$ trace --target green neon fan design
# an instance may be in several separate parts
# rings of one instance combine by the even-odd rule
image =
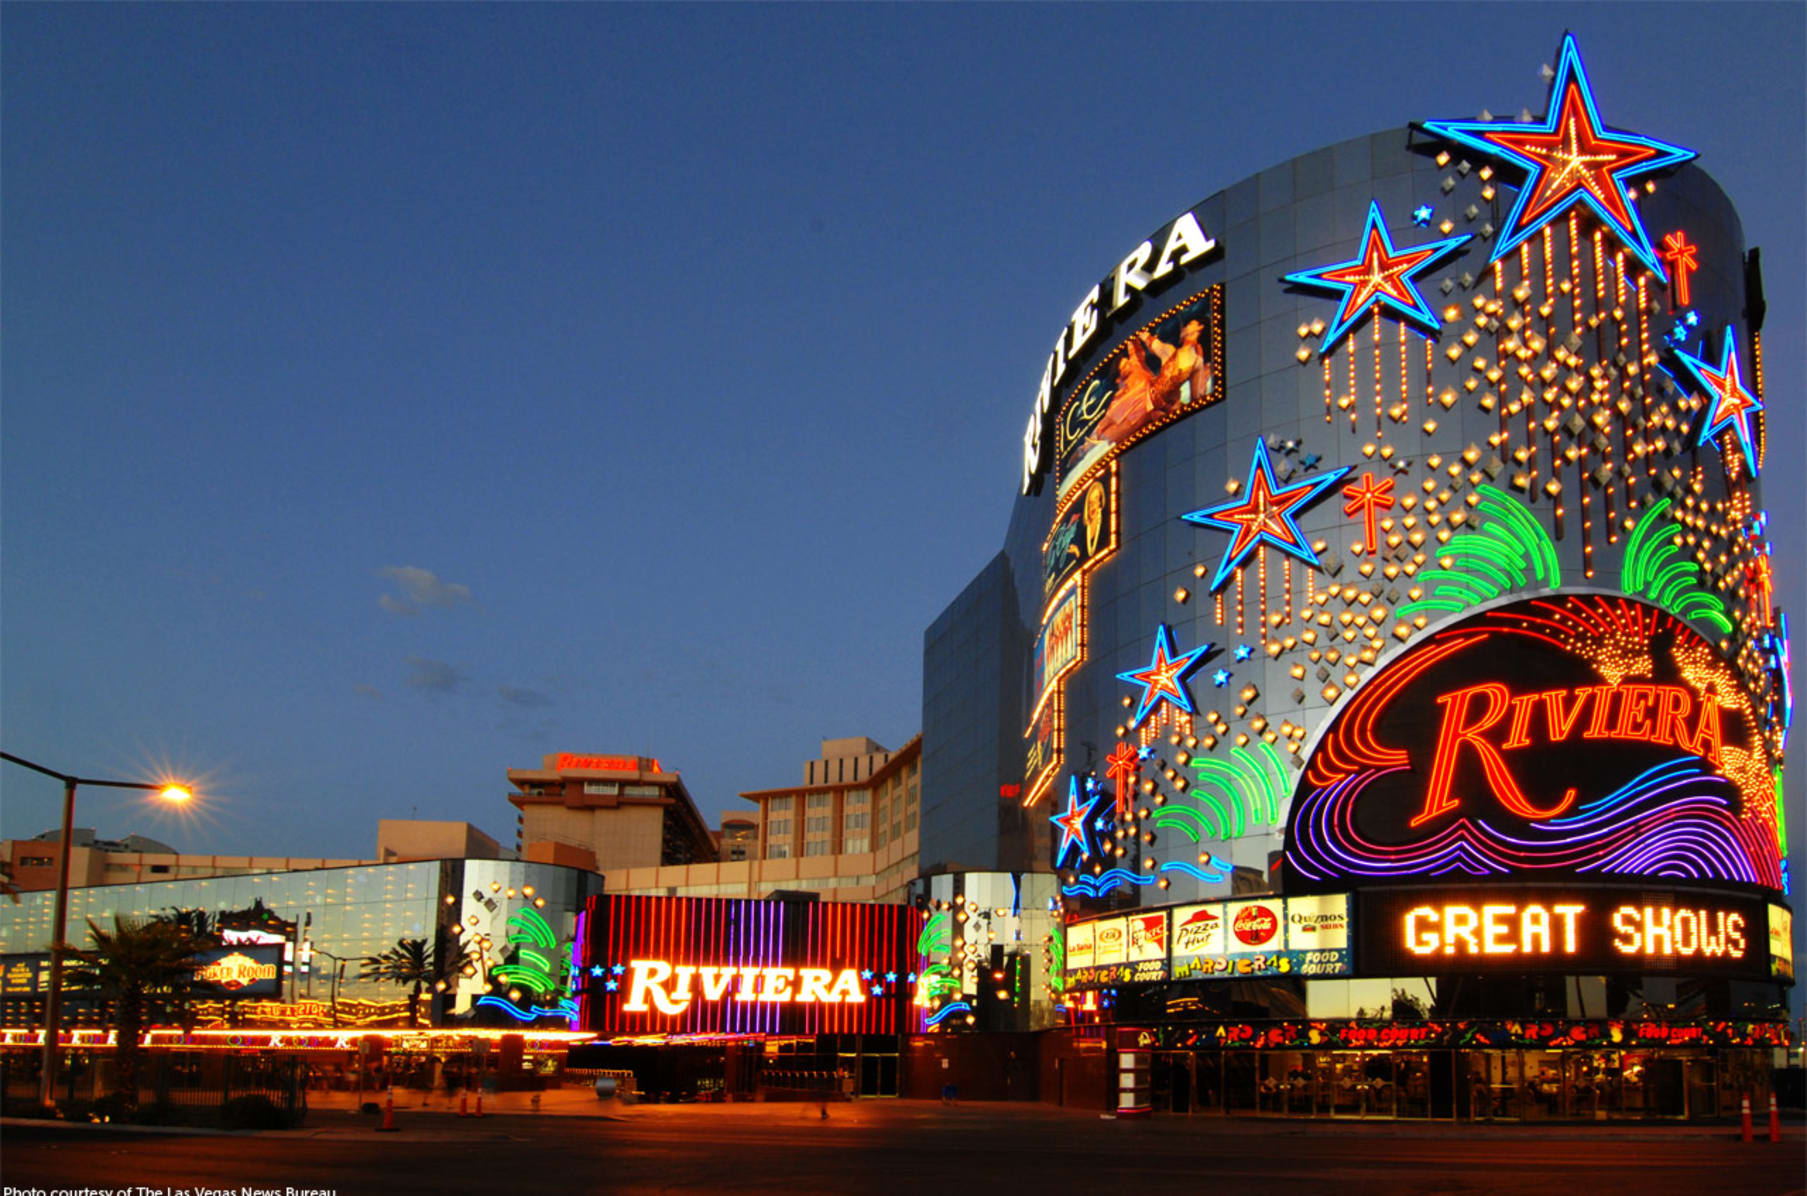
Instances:
[[[1723,600],[1701,585],[1701,567],[1687,558],[1679,541],[1680,527],[1664,516],[1671,500],[1664,498],[1649,508],[1634,529],[1626,545],[1620,585],[1626,592],[1644,597],[1683,619],[1699,619],[1725,634],[1733,631]]]
[[[1497,598],[1510,591],[1538,586],[1553,589],[1561,585],[1561,569],[1552,539],[1526,505],[1496,487],[1484,484],[1476,488],[1478,500],[1475,510],[1478,527],[1456,536],[1436,554],[1440,567],[1418,573],[1422,596],[1399,607],[1399,615],[1407,619],[1430,612],[1456,612]]]

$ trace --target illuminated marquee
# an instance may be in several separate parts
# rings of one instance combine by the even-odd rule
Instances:
[[[1295,793],[1285,848],[1288,892],[1349,887],[1351,880],[1466,874],[1485,877],[1661,880],[1666,884],[1741,883],[1780,891],[1783,881],[1772,762],[1760,718],[1738,677],[1713,645],[1675,615],[1630,599],[1563,593],[1503,605],[1437,632],[1387,666],[1357,693],[1324,734]]]
[[[1765,978],[1772,973],[1763,933],[1766,911],[1761,902],[1718,894],[1628,893],[1597,889],[1539,889],[1504,891],[1377,891],[1360,895],[1364,974],[1406,974],[1550,969],[1578,972],[1676,972]]]
[[[274,996],[280,994],[283,947],[276,945],[263,946],[238,946],[201,952],[193,975],[197,988],[239,996]]]
[[[590,899],[583,918],[578,952],[578,1024],[603,1035],[901,1033],[921,1030],[922,1010],[912,1006],[917,981],[929,965],[921,950],[924,915],[904,906],[606,895]]]

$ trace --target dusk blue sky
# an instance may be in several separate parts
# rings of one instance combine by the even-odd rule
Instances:
[[[200,810],[171,822],[122,793],[84,791],[79,824],[151,834],[191,851],[368,857],[379,817],[463,818],[512,843],[505,771],[557,751],[646,753],[679,770],[707,816],[746,805],[736,792],[795,783],[822,737],[869,735],[894,748],[920,729],[922,631],[1001,544],[1018,477],[1019,441],[1047,349],[1083,292],[1141,238],[1196,200],[1313,147],[1417,120],[1540,111],[1561,34],[1575,31],[1606,123],[1688,146],[1731,197],[1765,262],[1770,461],[1765,476],[1785,606],[1807,628],[1800,493],[1807,9],[1800,5],[719,6],[7,5],[0,9],[0,564],[0,740],[7,751],[90,776],[134,777],[164,767],[202,782]],[[3,766],[3,834],[28,837],[56,822],[56,783]],[[1799,765],[1790,770],[1794,845],[1804,843]]]

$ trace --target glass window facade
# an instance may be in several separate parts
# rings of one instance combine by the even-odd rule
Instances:
[[[480,962],[490,965],[505,962],[508,916],[525,905],[536,909],[563,943],[575,933],[575,915],[585,898],[602,891],[602,876],[572,868],[520,861],[453,859],[71,889],[69,896],[68,940],[77,946],[87,942],[86,920],[107,926],[114,917],[144,919],[181,910],[200,910],[212,915],[249,908],[259,901],[280,919],[296,922],[313,949],[312,966],[286,983],[283,995],[325,997],[337,959],[348,961],[338,992],[341,998],[394,999],[406,990],[360,978],[358,961],[393,948],[399,939],[433,939],[438,928],[461,925],[460,937],[478,946]],[[46,953],[52,938],[54,891],[20,893],[18,904],[0,901],[0,956]],[[482,973],[460,984],[449,1012],[464,1013],[485,990]]]

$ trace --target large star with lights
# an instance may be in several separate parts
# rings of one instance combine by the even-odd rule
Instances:
[[[1184,684],[1185,677],[1201,664],[1214,645],[1206,643],[1183,654],[1176,655],[1171,630],[1165,623],[1157,626],[1156,639],[1150,663],[1146,668],[1119,673],[1118,678],[1141,687],[1142,691],[1131,727],[1138,727],[1162,700],[1170,701],[1188,714],[1195,710],[1190,695]]]
[[[1049,821],[1061,830],[1062,838],[1056,851],[1055,862],[1057,867],[1062,866],[1069,852],[1077,845],[1082,857],[1090,854],[1089,828],[1093,812],[1103,796],[1102,791],[1092,795],[1089,801],[1081,802],[1081,786],[1079,776],[1070,777],[1066,809],[1050,817]]]
[[[1359,256],[1351,260],[1287,274],[1282,280],[1299,285],[1340,292],[1340,306],[1320,345],[1320,354],[1329,353],[1348,330],[1371,310],[1381,306],[1430,335],[1436,335],[1441,323],[1413,284],[1413,276],[1460,248],[1472,236],[1466,234],[1395,251],[1377,201],[1371,201]]]
[[[1258,545],[1269,544],[1316,567],[1320,561],[1295,523],[1295,513],[1312,503],[1350,471],[1352,467],[1342,467],[1280,486],[1275,476],[1264,440],[1258,439],[1246,486],[1241,496],[1180,516],[1186,521],[1235,533],[1209,588],[1214,592],[1220,588]]]
[[[1751,393],[1742,380],[1740,359],[1735,338],[1735,327],[1728,325],[1723,340],[1720,364],[1716,369],[1700,358],[1679,350],[1675,354],[1693,376],[1710,404],[1697,443],[1702,446],[1715,442],[1715,437],[1728,427],[1735,430],[1751,476],[1756,477],[1758,470],[1750,414],[1764,409],[1762,403]]]
[[[1668,280],[1633,203],[1627,199],[1627,180],[1691,160],[1696,152],[1663,142],[1602,126],[1587,77],[1572,35],[1565,36],[1542,123],[1425,121],[1425,130],[1505,162],[1527,173],[1515,204],[1494,247],[1491,260],[1499,260],[1548,223],[1577,204],[1586,204],[1659,279]]]

